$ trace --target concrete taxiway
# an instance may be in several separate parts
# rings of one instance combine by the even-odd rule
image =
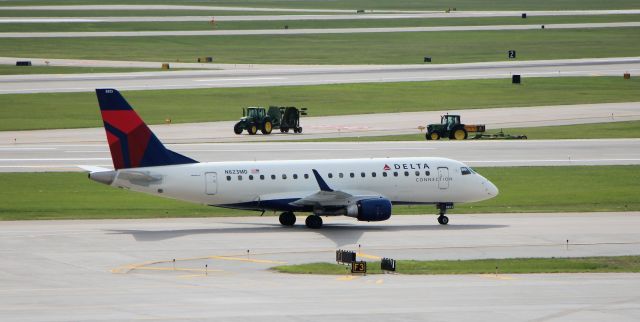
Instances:
[[[174,36],[231,36],[254,35],[299,35],[322,34],[349,34],[372,33],[391,33],[424,32],[463,31],[489,31],[512,30],[537,30],[543,27],[539,24],[533,25],[493,25],[471,26],[448,26],[426,27],[397,27],[375,28],[344,28],[280,29],[245,30],[196,30],[182,31],[178,30],[172,31],[115,31],[93,32],[0,32],[0,38],[75,38],[98,37],[151,37]],[[587,23],[545,24],[543,29],[587,29],[640,27],[640,22],[613,22],[611,23]]]
[[[464,79],[510,78],[514,74],[520,74],[526,83],[526,77],[554,77],[577,76],[620,76],[624,73],[628,72],[634,75],[640,72],[640,57],[626,57],[624,58],[604,58],[528,61],[512,61],[454,64],[422,65],[386,65],[310,66],[270,66],[260,65],[255,67],[244,65],[235,68],[232,64],[218,65],[212,64],[212,67],[229,68],[224,70],[208,70],[157,72],[48,75],[14,75],[0,76],[0,94],[19,93],[72,92],[93,91],[97,88],[116,87],[121,90],[139,90],[162,89],[251,87],[297,85],[392,82],[449,80]],[[128,63],[132,68],[136,65]]]
[[[211,143],[167,144],[168,148],[202,162],[307,159],[385,158],[392,157],[446,157],[461,161],[475,167],[508,166],[556,166],[579,165],[640,165],[640,139],[610,139],[608,140],[534,140],[441,142],[425,141],[403,142],[350,142],[328,143],[293,142],[285,144],[277,142],[249,143]],[[105,167],[111,167],[112,163],[107,143],[70,144],[0,145],[0,172],[79,171],[78,165],[89,165]]]
[[[554,256],[563,257],[640,254],[639,213],[453,215],[450,226],[435,225],[435,216],[396,216],[385,223],[358,223],[348,218],[328,218],[324,230],[310,230],[301,226],[282,228],[273,217],[186,219],[4,222],[0,227],[0,252],[4,261],[0,268],[0,316],[4,320],[45,321],[76,320],[149,320],[221,319],[231,321],[326,321],[405,320],[409,319],[519,321],[570,320],[600,321],[604,320],[633,321],[640,319],[639,274],[553,274],[517,275],[499,274],[451,276],[405,276],[401,275],[335,276],[284,275],[268,271],[269,267],[285,263],[332,262],[337,248],[359,251],[361,260],[374,261],[383,256],[399,259],[450,259]]]

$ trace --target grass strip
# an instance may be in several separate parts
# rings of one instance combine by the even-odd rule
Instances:
[[[243,211],[209,207],[117,189],[91,181],[82,173],[0,173],[0,220],[63,219],[151,218],[237,216],[256,215],[260,212]],[[500,195],[493,199],[478,203],[456,205],[452,213],[489,213],[607,211],[640,211],[640,201],[637,197],[640,190],[640,166],[576,166],[572,167],[520,167],[482,168],[477,170],[500,188]],[[435,207],[426,205],[422,206],[394,206],[394,214],[435,214]]]
[[[507,134],[516,135],[526,135],[528,139],[607,139],[630,138],[640,138],[640,121],[628,121],[624,122],[616,122],[585,124],[554,126],[531,127],[521,128],[489,129],[485,134],[494,134],[502,131]],[[384,141],[425,141],[425,132],[414,134],[379,136],[370,136],[348,137],[302,140],[306,142],[361,142]]]
[[[183,61],[193,61],[196,57],[213,56],[218,63],[291,64],[422,64],[424,56],[431,56],[434,64],[498,61],[507,60],[507,51],[513,49],[517,50],[519,60],[594,58],[637,56],[640,51],[640,28],[629,28],[517,30],[497,31],[463,31],[321,34],[286,35],[201,36],[111,37],[59,38],[52,42],[36,38],[0,38],[0,56],[78,59],[162,61],[168,62]]]
[[[108,68],[86,67],[75,67],[53,66],[22,66],[0,65],[0,75],[15,75],[38,74],[66,74],[89,73],[119,73],[142,72],[164,71],[160,68]]]
[[[610,77],[524,78],[522,85],[512,85],[509,79],[463,80],[423,82],[381,83],[272,87],[175,90],[128,91],[122,93],[148,124],[161,124],[169,117],[175,123],[239,120],[242,108],[248,106],[266,106],[273,105],[307,107],[311,116],[406,112],[484,108],[640,101],[640,79],[635,77],[626,81],[621,77]],[[8,94],[0,95],[0,130],[19,130],[98,127],[102,125],[94,93],[76,93]]]
[[[523,258],[501,259],[463,260],[436,260],[430,261],[400,260],[396,261],[396,273],[410,275],[474,274],[524,274],[557,273],[640,273],[640,256],[612,256],[606,257],[551,258]],[[270,269],[283,273],[331,275],[342,275],[349,271],[350,266],[328,263],[311,263],[308,264],[276,266]],[[367,262],[367,274],[381,274],[380,262]]]

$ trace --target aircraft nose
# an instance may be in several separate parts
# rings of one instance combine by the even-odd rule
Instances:
[[[499,190],[493,183],[488,180],[485,180],[483,183],[486,193],[492,197],[494,197],[498,195],[499,194]]]

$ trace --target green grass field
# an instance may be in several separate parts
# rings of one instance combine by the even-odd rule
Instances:
[[[640,121],[629,121],[627,122],[616,122],[574,125],[519,128],[491,129],[487,130],[486,134],[494,134],[501,130],[508,134],[517,135],[525,135],[530,139],[598,139],[621,138],[640,138]],[[378,136],[345,137],[339,138],[315,139],[303,140],[309,142],[361,142],[384,141],[425,141],[425,132],[421,133],[400,135]]]
[[[193,61],[195,57],[212,56],[220,63],[307,64],[421,64],[425,55],[432,57],[434,64],[497,61],[507,60],[507,50],[514,49],[518,51],[518,59],[527,60],[636,56],[640,54],[640,28],[605,28],[586,30],[473,31],[349,34],[229,36],[104,37],[94,38],[60,38],[50,42],[32,38],[0,39],[0,56],[19,57],[160,61]]]
[[[309,28],[313,29],[336,28],[407,27],[452,26],[500,25],[552,24],[565,23],[594,23],[617,22],[635,22],[640,21],[640,15],[604,15],[600,16],[562,16],[534,17],[523,19],[516,17],[453,18],[423,19],[392,19],[350,20],[311,20],[289,21],[233,21],[216,23],[215,28],[207,22],[154,22],[90,23],[22,23],[2,24],[2,32],[75,32],[120,31],[155,31],[178,30],[246,30],[271,29],[282,29],[286,25],[290,29],[298,29]]]
[[[54,10],[1,10],[2,6],[7,4],[0,1],[0,17],[110,17],[147,16],[230,16],[271,15],[283,15],[300,14],[295,12],[284,12],[236,11],[208,10]],[[103,5],[103,2],[94,2],[93,4]],[[63,5],[71,5],[68,1]],[[160,2],[153,2],[154,6]],[[134,3],[128,2],[124,4],[132,4]],[[20,6],[25,4],[15,4]],[[30,3],[32,6],[37,4]],[[44,5],[53,5],[50,3]]]
[[[201,206],[113,188],[91,181],[82,173],[0,173],[0,220],[69,219],[196,217],[254,215],[259,213]],[[629,166],[593,167],[583,166],[579,167],[539,167],[485,168],[476,169],[500,188],[500,196],[487,201],[465,205],[457,205],[451,213],[491,213],[500,212],[515,213],[519,212],[640,211],[640,201],[637,197],[640,190],[640,166]],[[434,206],[395,206],[394,214],[436,214]]]
[[[616,256],[614,257],[551,258],[524,258],[502,259],[464,260],[442,260],[426,261],[400,260],[396,262],[396,273],[411,275],[471,274],[515,274],[548,273],[603,273],[640,272],[640,256]],[[282,273],[305,274],[340,275],[347,273],[351,266],[329,263],[311,263],[308,264],[275,266],[271,269]],[[380,262],[367,262],[367,274],[381,274]]]
[[[448,8],[456,8],[460,10],[555,10],[582,9],[638,9],[638,3],[633,0],[611,0],[606,2],[595,0],[541,0],[537,1],[519,0],[496,0],[489,2],[481,2],[474,0],[432,0],[428,1],[416,0],[393,1],[389,0],[354,0],[334,1],[312,0],[293,0],[289,1],[271,0],[203,0],[199,1],[157,0],[112,0],[109,4],[162,4],[195,5],[201,6],[206,5],[217,6],[291,8],[334,9],[364,9],[369,10],[373,9],[380,10],[384,9],[403,10],[444,10]],[[1,2],[1,6],[46,5],[60,4],[49,0],[39,0],[26,2],[15,0]],[[72,0],[63,2],[65,5],[80,4],[104,4],[95,0]]]
[[[51,66],[30,66],[26,67],[24,66],[0,65],[0,75],[14,75],[37,74],[65,74],[88,73],[109,73],[140,72],[163,71],[161,68],[107,68],[85,67],[73,67]]]
[[[621,77],[583,77],[579,78],[539,78],[523,79],[522,85],[512,85],[508,79],[356,84],[210,89],[131,91],[122,93],[148,124],[164,123],[165,118],[171,118],[174,123],[237,120],[241,115],[241,107],[274,105],[308,107],[310,116],[381,113],[500,107],[529,106],[640,101],[640,78],[625,80]],[[0,95],[0,115],[0,130],[17,130],[59,128],[96,127],[102,126],[94,93],[46,93],[42,94],[10,94]]]

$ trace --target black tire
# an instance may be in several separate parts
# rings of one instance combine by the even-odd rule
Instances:
[[[439,140],[440,138],[440,137],[439,133],[435,132],[432,132],[427,134],[429,137],[426,139],[431,140]]]
[[[443,215],[442,215],[438,217],[438,223],[442,225],[447,225],[449,221],[449,218],[447,216]]]
[[[238,135],[240,135],[242,133],[243,129],[242,125],[240,123],[236,123],[234,127],[234,133]]]
[[[311,215],[306,218],[305,223],[308,228],[314,229],[318,229],[322,227],[323,223],[322,218],[319,216],[315,215]]]
[[[271,134],[273,126],[271,122],[272,121],[265,121],[265,122],[263,125],[261,130],[262,134],[266,135]]]
[[[302,127],[298,127],[298,132],[300,135],[303,131],[303,128]]]
[[[257,125],[255,124],[250,124],[247,129],[248,133],[251,135],[255,135],[257,133],[258,129]]]
[[[290,132],[289,131],[289,128],[288,128],[284,127],[286,128],[281,128],[281,132],[286,133]]]
[[[296,217],[294,213],[290,212],[284,212],[280,214],[279,218],[279,222],[284,226],[292,226],[294,225],[296,221]]]
[[[463,140],[467,139],[468,135],[468,132],[462,127],[458,127],[451,132],[450,135],[449,139],[452,140]]]

